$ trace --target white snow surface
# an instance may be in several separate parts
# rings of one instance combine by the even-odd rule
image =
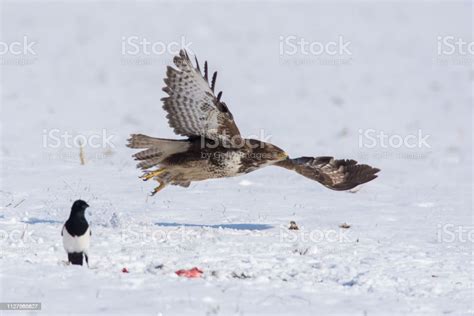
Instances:
[[[342,2],[279,1],[275,2],[148,1],[128,2],[104,1],[1,1],[1,42],[33,40],[36,55],[2,56],[1,79],[0,302],[42,302],[41,315],[89,314],[126,315],[383,315],[388,314],[473,315],[472,122],[472,54],[465,63],[458,63],[460,56],[438,56],[438,36],[453,36],[472,42],[472,5],[468,2],[376,2],[370,1]],[[131,36],[168,44],[185,38],[202,63],[207,59],[212,70],[218,70],[217,89],[224,91],[223,97],[243,134],[260,138],[261,131],[293,157],[330,155],[339,158],[350,158],[381,168],[380,177],[354,193],[335,192],[285,169],[269,167],[241,177],[192,183],[189,188],[168,187],[152,198],[148,196],[155,183],[141,181],[125,142],[129,134],[137,132],[159,137],[178,138],[168,126],[160,101],[166,65],[171,64],[172,54],[130,56],[122,54],[122,40]],[[75,199],[88,201],[87,217],[91,226],[90,268],[64,265],[67,257],[61,243],[61,229]],[[353,55],[335,56],[280,55],[280,38],[288,36],[326,43],[344,37]],[[360,146],[359,132],[373,129],[392,135],[429,135],[427,148]],[[111,144],[97,148],[84,145],[85,165],[79,164],[79,148],[47,136],[72,135],[102,135],[112,136]],[[197,267],[205,272],[200,279],[177,277],[175,270]],[[289,221],[295,221],[301,230],[288,231]],[[324,63],[328,61],[343,60],[342,64]],[[27,65],[13,64],[23,60]],[[350,228],[339,228],[345,222]]]

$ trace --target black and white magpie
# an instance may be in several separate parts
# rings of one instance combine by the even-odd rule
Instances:
[[[87,264],[89,267],[88,258],[88,251],[90,243],[91,232],[87,221],[85,217],[85,209],[90,206],[83,200],[76,200],[72,206],[70,216],[64,225],[61,233],[63,240],[63,245],[68,255],[68,262],[75,265],[83,265],[83,255]]]

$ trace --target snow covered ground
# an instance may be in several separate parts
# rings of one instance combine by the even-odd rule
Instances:
[[[1,1],[0,71],[1,75],[0,302],[42,302],[42,314],[176,315],[182,314],[231,315],[323,315],[327,314],[382,315],[387,314],[474,315],[473,299],[472,114],[473,54],[457,48],[449,55],[454,40],[472,41],[472,5],[468,2],[279,2],[144,1],[125,3],[110,1],[58,1],[30,2]],[[296,157],[306,155],[351,158],[381,168],[380,177],[354,193],[334,192],[287,170],[272,167],[238,178],[193,183],[190,188],[168,187],[153,198],[148,196],[154,184],[142,182],[125,142],[129,134],[137,132],[174,139],[160,104],[162,79],[176,49],[175,43],[183,43],[219,73],[217,85],[244,135],[263,136]],[[87,215],[92,227],[91,269],[67,266],[59,232],[74,200],[84,198],[90,205]],[[195,267],[204,270],[202,279],[179,278],[173,271]],[[79,150],[65,134],[92,141],[84,147],[85,165],[79,164]],[[133,44],[145,39],[155,45],[155,52],[146,50]],[[293,45],[301,39],[314,45],[312,52]],[[287,230],[290,220],[299,224],[300,231]],[[393,141],[373,139],[382,132]],[[320,55],[317,47],[334,42]],[[339,228],[345,222],[350,228]]]

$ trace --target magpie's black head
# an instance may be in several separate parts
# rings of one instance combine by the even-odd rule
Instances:
[[[85,210],[90,206],[84,201],[82,200],[76,200],[73,204],[71,210],[71,215],[84,215]]]

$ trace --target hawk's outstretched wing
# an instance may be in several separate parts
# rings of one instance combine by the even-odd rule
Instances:
[[[353,160],[336,160],[332,157],[302,157],[294,159],[287,159],[274,164],[296,172],[308,178],[319,182],[328,188],[335,190],[348,190],[377,178],[377,173],[381,170],[362,164],[357,164],[357,161]]]
[[[191,137],[205,137],[229,145],[231,140],[236,140],[240,141],[240,133],[235,123],[232,115],[225,103],[220,101],[222,91],[216,96],[214,91],[217,72],[214,72],[210,85],[209,83],[207,61],[204,65],[204,77],[201,73],[198,61],[196,60],[196,67],[194,67],[186,51],[181,50],[178,56],[175,56],[173,61],[178,69],[167,66],[167,75],[164,80],[167,86],[162,89],[169,95],[161,100],[165,102],[163,107],[168,113],[167,117],[171,126],[176,134]]]

